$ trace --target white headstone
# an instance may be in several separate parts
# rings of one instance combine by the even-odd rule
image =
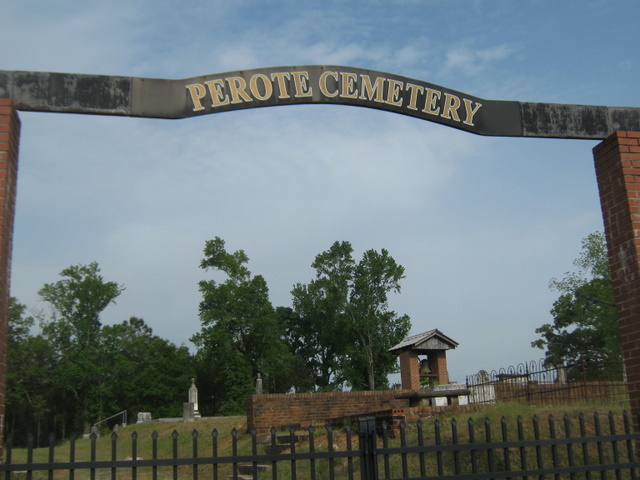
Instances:
[[[188,396],[188,403],[193,405],[192,409],[194,418],[200,417],[198,405],[198,390],[195,384],[195,378],[191,378],[192,384],[189,389]]]

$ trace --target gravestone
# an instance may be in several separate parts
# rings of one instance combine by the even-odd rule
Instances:
[[[496,399],[495,389],[491,381],[490,375],[484,369],[478,372],[478,384],[470,386],[471,394],[470,399],[470,403],[495,403]]]
[[[137,417],[137,423],[142,423],[149,422],[153,419],[150,412],[138,412]]]
[[[193,422],[195,418],[194,409],[194,404],[190,402],[184,402],[183,405],[183,421],[188,422]]]
[[[258,375],[256,382],[255,390],[255,394],[263,394],[263,383],[260,372]]]
[[[189,389],[188,394],[188,402],[183,403],[183,417],[184,421],[192,421],[196,418],[200,418],[200,414],[198,408],[198,390],[195,384],[195,378],[191,378],[192,383]]]

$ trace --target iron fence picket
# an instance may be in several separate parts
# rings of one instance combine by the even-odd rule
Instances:
[[[171,435],[172,437],[172,451],[173,459],[176,460],[178,459],[178,439],[179,433],[175,430],[174,429]],[[173,476],[173,480],[178,480],[178,465],[176,464],[177,465],[173,465],[173,471],[172,469]]]
[[[196,429],[194,428],[192,432],[192,454],[193,458],[198,458],[198,433]],[[192,476],[193,480],[198,480],[198,466],[199,465],[195,464],[193,465]]]
[[[232,455],[235,460],[238,456],[238,430],[234,427],[231,432],[232,440]],[[238,461],[234,461],[232,464],[233,472],[233,480],[238,480]],[[296,477],[291,477],[294,478]]]
[[[77,437],[76,434],[72,434],[70,440],[70,463],[74,464],[75,460],[75,442]],[[74,480],[75,476],[75,469],[70,467],[69,472],[69,480]]]
[[[97,436],[95,432],[91,433],[90,437],[91,445],[91,462],[94,463],[96,462],[97,448]],[[91,480],[95,480],[96,478],[96,469],[91,467],[90,472],[90,476]]]
[[[459,450],[455,449],[453,452],[454,460],[454,468],[455,474],[461,474]],[[454,445],[458,445],[457,423],[456,419],[452,419],[451,423],[452,433],[452,442]],[[447,446],[442,446],[445,447]]]
[[[295,457],[296,449],[295,434],[295,430],[292,426],[289,430],[289,434],[290,440],[292,458],[290,462],[291,467],[291,479],[297,479],[297,465]]]
[[[158,455],[158,439],[159,435],[158,435],[157,431],[154,430],[151,435],[152,441],[152,458],[157,461]],[[152,480],[157,480],[158,478],[158,468],[155,464],[152,468]]]
[[[615,440],[611,442],[612,446],[613,459],[614,463],[619,463],[619,459],[618,444],[616,440]],[[609,412],[608,416],[609,420],[609,433],[615,436],[615,430],[616,432],[614,421],[614,417],[612,412]],[[621,471],[616,469],[616,480],[621,480]]]
[[[32,434],[29,434],[27,438],[27,463],[31,464],[32,462],[33,464],[33,440],[34,438]],[[28,480],[32,480],[32,472],[28,470],[27,472],[26,479]]]
[[[501,437],[503,442],[508,443],[508,431],[506,417],[502,416],[500,421],[501,425]],[[503,455],[505,467],[506,472],[511,470],[511,462],[510,451],[509,447],[504,446],[503,449]],[[511,477],[507,477],[507,480],[511,480]]]
[[[310,426],[308,430],[309,436],[309,450],[311,454],[315,453],[314,435],[315,433],[313,426]],[[316,478],[315,463],[315,459],[312,457],[310,461],[310,476],[311,480],[315,480]],[[258,480],[255,477],[254,480]]]
[[[571,423],[569,415],[565,413],[563,417],[564,426],[565,434],[565,438],[571,439]],[[567,443],[567,457],[569,466],[575,466],[574,455],[574,443]],[[571,472],[570,475],[570,480],[575,480],[575,473]]]
[[[327,426],[328,449],[329,452],[334,452],[334,447],[333,429],[331,426]],[[333,457],[329,457],[328,461],[329,467],[329,480],[335,480],[335,461]]]
[[[390,457],[387,453],[381,456],[383,457],[384,474],[386,479],[390,478],[391,475],[390,470]],[[389,436],[388,431],[386,427],[386,422],[383,422],[382,438],[382,442],[383,448],[389,448]]]
[[[421,420],[418,420],[417,425],[417,429],[418,447],[424,447],[424,438],[423,425]],[[420,473],[422,477],[426,477],[426,468],[425,453],[421,452],[419,455]]]
[[[118,437],[117,432],[113,431],[110,437],[111,441],[111,460],[116,462],[117,458],[117,443]],[[116,480],[117,476],[115,467],[111,467],[111,480]]]
[[[436,460],[437,464],[438,476],[444,476],[443,457],[443,452],[439,448],[436,452]],[[434,428],[435,444],[437,448],[442,444],[441,435],[441,426],[438,418],[434,423]]]
[[[487,448],[487,460],[488,470],[492,473],[495,469],[494,450],[491,448]],[[491,425],[489,419],[485,418],[484,424],[485,428],[485,441],[488,445],[492,443],[491,429]]]
[[[598,458],[599,464],[605,464],[604,453],[604,449],[602,441],[598,441],[597,444]],[[594,412],[594,428],[596,436],[599,437],[601,436],[601,428],[599,416],[598,412]],[[601,474],[601,480],[606,480],[606,471],[602,469]]]
[[[131,457],[133,462],[132,471],[132,480],[137,480],[137,468],[138,454],[137,445],[138,435],[135,430],[131,435],[131,444],[132,450]]]
[[[586,423],[585,418],[583,413],[579,413],[579,419],[580,435],[583,440],[582,444],[583,460],[583,465],[590,465],[590,456],[588,450],[588,445],[586,441],[587,434],[586,429]],[[591,480],[591,473],[589,470],[586,474],[586,480]]]
[[[214,428],[211,433],[212,441],[212,458],[218,458],[218,431]],[[213,462],[212,475],[212,480],[218,480],[218,464]]]
[[[276,431],[275,427],[272,427],[270,431],[271,439],[271,446],[275,448],[276,442]],[[278,461],[274,460],[271,462],[272,468],[272,476],[273,480],[277,480],[277,462]]]
[[[542,448],[540,444],[536,442],[535,450],[536,456],[536,460],[538,469],[541,470],[543,467]],[[540,440],[540,436],[539,419],[537,415],[533,415],[533,422],[534,438],[536,441]],[[539,473],[539,480],[544,480],[544,475]]]
[[[555,420],[552,414],[548,415],[549,435],[550,439],[555,440],[556,435],[555,430]],[[554,468],[558,467],[558,459],[557,444],[553,443],[551,445],[551,451],[552,463]],[[559,480],[559,475],[558,474],[554,475],[554,480]]]
[[[53,434],[50,434],[48,440],[49,438],[48,460],[50,464],[54,462],[55,437]],[[49,468],[47,476],[48,480],[53,480],[53,470]]]
[[[158,458],[158,439],[156,431],[151,436],[153,452],[150,459],[138,458],[140,439],[135,431],[131,436],[131,458],[117,461],[118,435],[112,433],[110,460],[97,459],[97,435],[90,436],[90,460],[75,461],[76,453],[74,441],[70,443],[69,461],[55,461],[55,437],[49,437],[49,449],[44,451],[45,463],[34,463],[33,437],[27,442],[26,463],[14,463],[12,439],[7,439],[5,464],[0,464],[5,480],[10,480],[13,472],[26,471],[26,478],[33,478],[34,472],[42,471],[52,480],[58,470],[85,470],[93,478],[104,469],[115,480],[123,469],[129,469],[132,480],[143,473],[141,469],[150,468],[156,480],[159,468],[173,466],[173,478],[178,478],[179,468],[190,468],[192,479],[197,480],[203,466],[212,466],[213,480],[218,480],[219,466],[229,464],[235,479],[240,478],[239,465],[244,463],[252,465],[252,478],[258,480],[259,463],[271,464],[273,480],[280,478],[277,466],[283,463],[291,465],[290,472],[283,472],[287,478],[298,478],[298,461],[306,468],[304,478],[319,479],[319,467],[328,465],[329,479],[336,479],[335,461],[346,458],[346,475],[352,480],[354,474],[353,459],[359,459],[361,480],[378,479],[378,461],[384,463],[384,479],[428,478],[435,477],[454,480],[479,479],[507,479],[537,477],[541,479],[552,476],[557,480],[561,478],[589,478],[593,472],[605,479],[610,475],[615,475],[616,480],[634,479],[640,465],[635,456],[635,443],[640,440],[640,434],[633,432],[628,414],[622,417],[622,434],[616,425],[617,418],[610,412],[608,416],[608,429],[602,423],[597,411],[593,416],[593,434],[588,435],[584,414],[579,416],[579,436],[573,436],[571,418],[565,414],[563,424],[558,424],[553,415],[548,415],[548,430],[543,436],[539,417],[532,416],[533,436],[525,436],[522,418],[518,416],[516,440],[509,440],[509,430],[505,418],[501,418],[502,435],[492,435],[492,423],[487,418],[481,423],[468,419],[468,441],[460,439],[456,419],[451,420],[451,438],[443,443],[440,420],[434,420],[434,439],[426,443],[423,422],[418,422],[410,441],[407,426],[404,422],[399,425],[399,437],[391,447],[388,425],[383,424],[380,448],[375,419],[371,418],[359,424],[360,449],[353,450],[351,441],[352,433],[349,425],[344,429],[347,449],[334,449],[334,430],[327,429],[328,447],[324,449],[317,448],[315,427],[308,427],[306,439],[298,451],[295,440],[303,442],[292,427],[289,431],[290,448],[286,452],[258,454],[258,440],[256,430],[251,430],[251,455],[238,455],[238,429],[232,429],[231,456],[219,456],[217,430],[212,431],[212,457],[200,457],[200,436],[197,430],[192,431],[191,456],[179,456],[177,431],[172,432],[172,458]],[[520,452],[520,460],[510,458],[511,450]],[[271,444],[276,446],[276,432],[271,429]],[[597,462],[591,463],[590,451],[597,452]],[[532,468],[527,465],[529,457],[535,460]],[[578,459],[574,453],[580,450],[583,455]],[[391,468],[392,459],[397,467],[394,472]],[[433,459],[435,464],[427,465],[427,459]]]
[[[401,448],[405,451],[407,446],[406,431],[406,427],[403,421],[400,425],[400,434]],[[401,455],[402,466],[403,478],[408,478],[408,465],[407,454],[403,452]]]
[[[347,449],[350,453],[352,450],[352,436],[353,432],[350,424],[347,424],[345,428],[346,432],[346,439]],[[347,466],[348,464],[347,471],[349,480],[354,480],[354,470],[353,459],[350,455],[347,458]]]
[[[524,432],[523,420],[521,416],[517,416],[517,420],[518,438],[520,442],[524,441],[525,437]],[[526,450],[524,446],[525,445],[521,445],[519,449],[521,462],[521,465],[524,470],[527,470],[527,463]],[[524,480],[529,480],[525,475]]]
[[[472,447],[475,442],[475,425],[473,419],[469,417],[468,424],[468,429],[469,443]],[[470,457],[471,463],[472,473],[477,473],[478,469],[477,458],[477,450],[471,447],[470,452]]]

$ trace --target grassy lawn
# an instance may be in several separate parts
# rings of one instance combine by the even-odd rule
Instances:
[[[394,448],[403,446],[435,445],[437,436],[443,445],[503,440],[503,434],[509,440],[545,438],[564,438],[584,435],[594,435],[599,427],[602,435],[609,434],[612,427],[616,433],[623,433],[627,427],[622,414],[628,405],[613,404],[567,405],[537,407],[517,404],[485,406],[470,414],[450,413],[421,419],[421,425],[414,421],[408,422],[403,437],[390,438],[385,442],[378,437],[378,448]],[[254,448],[257,454],[265,454],[265,448],[271,441],[269,435],[256,436],[256,446],[246,428],[246,417],[216,417],[199,419],[192,423],[178,422],[155,422],[128,425],[118,430],[116,442],[109,431],[96,440],[84,438],[75,440],[74,461],[101,460],[129,460],[134,457],[133,446],[135,442],[135,457],[145,460],[154,458],[152,436],[157,434],[155,458],[192,458],[197,443],[196,457],[213,457],[215,447],[217,456],[251,455]],[[487,450],[468,450],[454,454],[450,451],[442,454],[422,453],[380,455],[378,467],[383,478],[386,471],[393,476],[416,476],[423,468],[432,476],[443,474],[525,469],[537,466],[547,468],[565,465],[570,458],[573,464],[613,462],[617,455],[620,461],[629,461],[624,445],[613,446],[610,442],[604,444],[545,446],[528,449],[524,454],[518,447]],[[267,466],[277,468],[278,479],[309,478],[313,469],[319,478],[327,478],[331,469],[338,478],[345,478],[350,468],[356,469],[355,478],[359,478],[358,459],[338,458],[331,462],[326,459],[292,461],[288,459]],[[296,445],[296,452],[347,451],[348,435],[344,428],[334,429],[330,445],[325,428],[317,427],[311,432],[312,446],[308,439]],[[209,464],[196,467],[185,465],[177,467],[179,478],[212,477],[215,469]],[[54,446],[53,461],[67,463],[70,459],[70,441],[65,441]],[[47,447],[33,450],[33,462],[46,463],[51,453]],[[12,464],[27,461],[27,449],[13,449]],[[138,467],[135,472],[136,477],[142,479],[152,478],[152,467]],[[226,464],[217,466],[219,479],[233,474],[233,465]],[[158,478],[172,478],[174,466],[157,467]],[[96,478],[110,478],[116,469],[104,468],[95,471]],[[132,468],[117,468],[117,478],[132,478]],[[353,448],[358,449],[357,425],[353,427],[350,440]],[[75,479],[90,478],[89,470],[75,470]],[[70,478],[67,470],[55,472],[55,478]],[[47,471],[34,472],[34,479],[47,478]],[[270,472],[259,474],[264,478],[272,478]],[[278,435],[289,434],[279,430]]]

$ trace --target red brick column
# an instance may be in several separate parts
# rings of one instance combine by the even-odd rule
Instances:
[[[442,350],[440,351],[432,351],[428,353],[428,364],[432,374],[436,375],[435,379],[438,385],[442,385],[449,384],[449,379],[446,358],[446,351]]]
[[[5,432],[5,409],[8,333],[8,309],[12,246],[16,193],[20,123],[19,117],[10,100],[0,98],[0,458],[2,454],[2,444]]]
[[[420,378],[418,354],[410,350],[405,350],[400,353],[399,356],[402,389],[413,390],[420,389]]]
[[[640,412],[640,132],[616,132],[593,149],[598,185],[599,189],[615,298],[617,308],[623,353],[633,416],[635,420]]]

